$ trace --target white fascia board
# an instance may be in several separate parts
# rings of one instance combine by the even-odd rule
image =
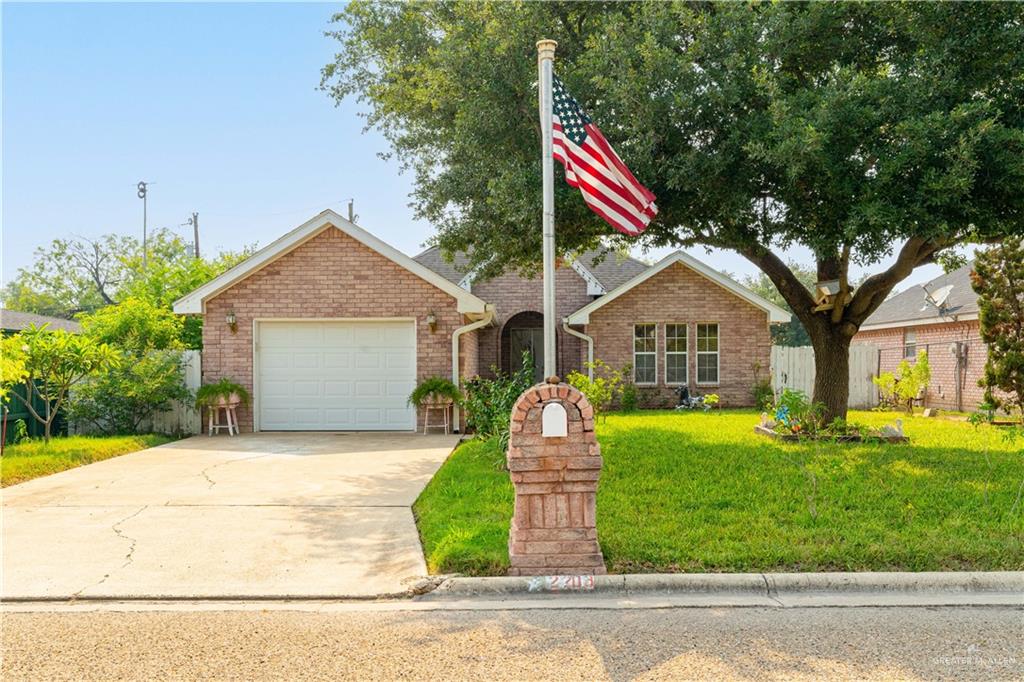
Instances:
[[[946,324],[977,320],[979,317],[978,313],[966,313],[959,315],[952,315],[945,317],[939,317],[871,324],[864,324],[858,330],[858,332],[892,329],[906,327],[915,327]]]
[[[569,324],[589,324],[590,314],[642,283],[656,275],[675,263],[680,263],[723,288],[766,312],[770,323],[788,323],[792,317],[789,312],[773,304],[726,276],[686,253],[681,251],[671,254],[646,270],[605,295],[568,316]]]
[[[599,296],[607,294],[607,290],[590,270],[586,268],[578,258],[571,260],[571,266],[576,273],[587,283],[587,294],[591,296]]]
[[[458,312],[466,314],[476,314],[485,312],[485,302],[464,289],[453,283],[331,210],[326,210],[258,251],[249,258],[178,300],[173,305],[174,312],[180,314],[204,314],[206,301],[251,275],[261,268],[292,250],[325,229],[336,228],[373,250],[396,263],[456,299]]]

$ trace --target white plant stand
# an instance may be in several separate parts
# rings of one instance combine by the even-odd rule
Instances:
[[[208,407],[208,422],[209,436],[213,436],[217,432],[226,428],[229,436],[239,434],[238,421],[236,411],[237,404],[225,404]],[[219,420],[221,410],[224,412],[225,421]]]
[[[425,436],[429,428],[444,428],[444,432],[447,436],[450,427],[449,414],[449,410],[452,405],[451,401],[442,403],[426,403],[424,406],[424,421],[423,432]],[[441,410],[441,421],[437,423],[436,419],[432,424],[430,417],[432,409],[435,413]]]

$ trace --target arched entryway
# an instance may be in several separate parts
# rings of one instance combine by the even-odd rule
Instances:
[[[510,317],[502,327],[500,342],[500,370],[507,375],[519,370],[522,366],[524,352],[529,352],[534,362],[534,381],[540,383],[543,378],[544,354],[543,329],[543,314],[535,311],[524,311]]]

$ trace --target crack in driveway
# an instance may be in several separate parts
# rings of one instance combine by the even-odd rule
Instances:
[[[212,489],[216,485],[216,481],[210,477],[209,472],[216,468],[228,465],[234,463],[264,458],[272,455],[274,453],[264,453],[262,454],[256,455],[229,460],[215,463],[203,469],[200,473],[208,482],[208,489]]]
[[[77,598],[86,590],[98,586],[104,583],[115,571],[123,569],[130,565],[132,562],[137,543],[137,539],[124,534],[120,527],[124,523],[134,518],[147,509],[149,505],[144,505],[129,515],[117,521],[111,526],[111,530],[120,538],[129,541],[129,546],[124,558],[124,563],[119,567],[112,570],[106,574],[97,582],[87,585],[76,592],[71,597],[71,601]]]

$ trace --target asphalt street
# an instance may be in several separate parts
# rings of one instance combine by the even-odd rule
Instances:
[[[3,680],[26,680],[355,679],[364,680],[694,680],[698,679],[1017,680],[1024,678],[1024,609],[1010,607],[558,609],[536,610],[391,610],[371,603],[290,610],[286,607],[249,605],[236,611],[212,610],[6,612],[2,614]]]

